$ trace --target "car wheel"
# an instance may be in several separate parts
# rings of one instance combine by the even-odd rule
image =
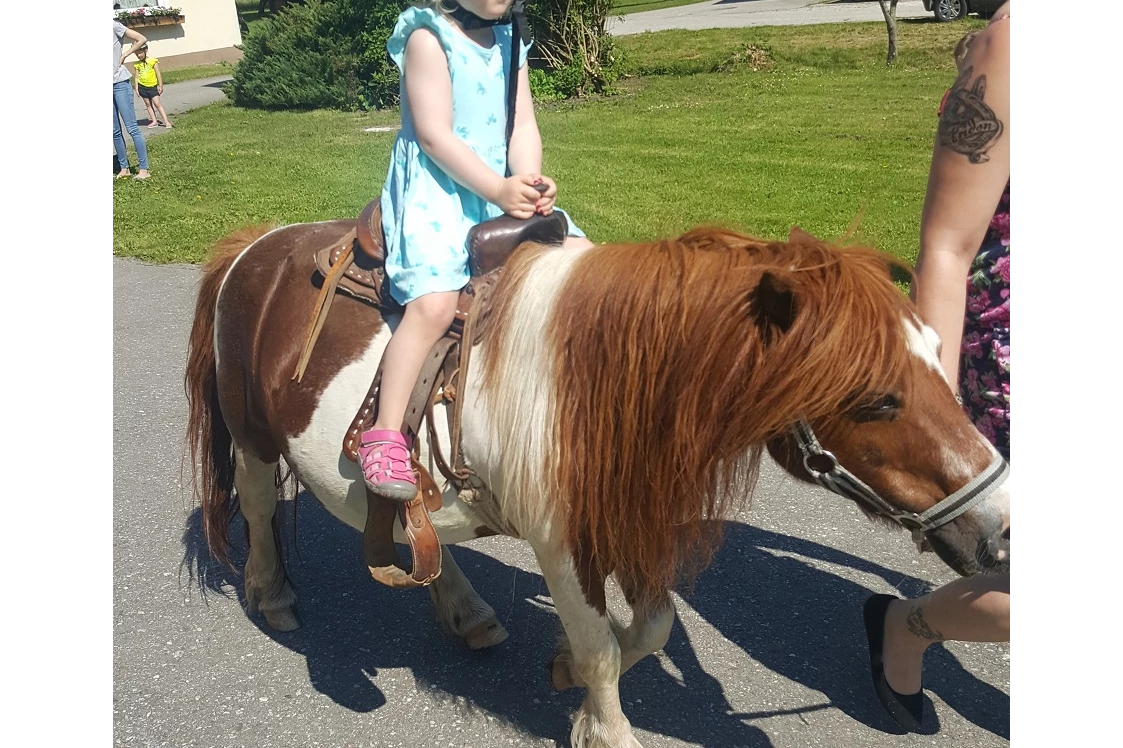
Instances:
[[[961,19],[966,15],[965,0],[935,0],[933,9],[936,20],[940,22],[947,22]]]

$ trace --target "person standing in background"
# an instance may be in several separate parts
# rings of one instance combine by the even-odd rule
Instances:
[[[114,39],[113,118],[114,125],[113,132],[114,147],[120,169],[115,178],[129,177],[129,173],[127,150],[121,127],[123,119],[125,128],[131,137],[138,156],[138,172],[133,178],[139,181],[150,178],[147,149],[136,118],[131,74],[124,64],[125,59],[141,46],[147,43],[146,37],[134,30],[126,27],[118,21],[113,20]],[[125,37],[133,42],[126,51],[122,49]]]

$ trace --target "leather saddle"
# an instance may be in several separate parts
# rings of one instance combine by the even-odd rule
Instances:
[[[474,226],[468,235],[470,281],[460,292],[454,324],[430,351],[409,400],[403,429],[413,444],[413,467],[418,479],[418,496],[404,504],[383,499],[366,490],[368,513],[363,542],[364,558],[374,579],[391,587],[426,586],[440,574],[441,547],[428,514],[442,507],[442,495],[434,480],[418,459],[422,419],[427,421],[434,460],[442,474],[455,485],[464,487],[472,473],[460,460],[459,431],[463,401],[456,392],[467,371],[471,350],[483,337],[491,304],[490,294],[512,252],[525,242],[561,246],[567,233],[567,220],[559,211],[523,220],[504,215]],[[374,199],[361,212],[354,229],[333,245],[314,250],[320,294],[305,337],[305,343],[293,379],[300,381],[335,293],[343,293],[380,309],[383,316],[403,313],[403,308],[389,294],[385,274],[380,199]],[[342,451],[346,457],[357,464],[359,436],[376,420],[382,371],[381,361],[373,382],[345,436]],[[431,410],[440,401],[452,406],[453,413],[449,421],[451,454],[448,460],[440,452]],[[412,571],[407,574],[399,565],[393,538],[393,523],[396,516],[404,529],[412,553]]]

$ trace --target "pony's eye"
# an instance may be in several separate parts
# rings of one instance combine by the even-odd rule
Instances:
[[[900,399],[894,394],[885,394],[866,405],[858,408],[853,415],[854,422],[887,421],[895,418],[900,408]]]

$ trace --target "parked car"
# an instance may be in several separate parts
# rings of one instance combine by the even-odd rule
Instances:
[[[923,5],[926,11],[932,11],[937,21],[944,22],[961,19],[971,12],[984,17],[990,17],[1006,0],[923,0]]]

